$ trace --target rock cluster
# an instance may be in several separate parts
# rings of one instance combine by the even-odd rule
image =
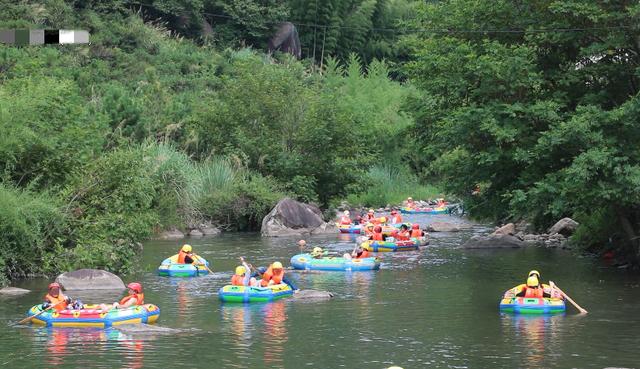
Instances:
[[[212,236],[217,235],[221,233],[220,229],[216,228],[210,223],[204,223],[198,225],[192,226],[187,230],[186,234],[179,230],[174,228],[169,229],[162,232],[157,236],[158,239],[167,240],[173,240],[185,238],[186,235],[193,237]]]
[[[568,237],[574,232],[579,224],[570,218],[563,218],[550,228],[547,233],[539,234],[529,233],[532,229],[531,225],[525,222],[519,222],[518,224],[510,223],[497,228],[493,233],[487,236],[475,236],[468,240],[463,246],[465,248],[497,248],[533,246],[544,246],[550,248],[560,247],[565,248],[567,245]]]

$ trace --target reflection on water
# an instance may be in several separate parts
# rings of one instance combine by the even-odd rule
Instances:
[[[536,368],[570,368],[637,367],[640,342],[638,276],[614,269],[597,268],[591,260],[577,257],[566,251],[535,248],[500,250],[463,250],[458,247],[475,233],[489,230],[477,227],[459,233],[433,233],[430,246],[414,252],[384,254],[381,270],[371,272],[286,272],[301,288],[332,291],[336,296],[330,301],[297,301],[291,298],[265,304],[219,304],[217,289],[228,283],[240,255],[255,265],[265,265],[275,260],[287,261],[298,251],[297,238],[262,238],[257,234],[226,234],[212,238],[190,239],[189,243],[212,263],[214,274],[196,278],[170,278],[157,276],[156,268],[163,259],[174,254],[182,241],[155,241],[146,243],[138,273],[124,278],[126,282],[135,280],[143,283],[146,301],[158,305],[161,310],[159,325],[179,329],[198,329],[166,336],[125,335],[116,330],[56,328],[52,329],[15,325],[29,307],[41,301],[49,280],[29,280],[16,285],[34,291],[22,296],[0,297],[0,367],[28,369],[33,368],[183,368],[204,367],[227,368],[385,368],[391,366],[449,368],[459,367],[478,368],[525,367]],[[499,314],[498,303],[503,291],[518,283],[530,269],[540,270],[546,280],[551,278],[591,313],[580,317],[570,310],[563,316],[524,316]],[[306,237],[309,247],[318,245],[328,250],[343,253],[353,250],[353,236],[336,234]],[[76,295],[87,301],[116,301],[124,291],[117,291],[108,296]],[[406,220],[426,224],[432,221],[451,221],[449,216],[417,216]]]

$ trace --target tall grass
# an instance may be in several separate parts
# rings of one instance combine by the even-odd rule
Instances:
[[[370,168],[361,180],[360,191],[347,197],[347,201],[352,205],[367,206],[385,206],[388,204],[398,204],[410,196],[416,199],[426,199],[439,197],[443,196],[441,190],[432,185],[424,184],[420,184],[416,176],[410,173],[407,169],[378,165]]]

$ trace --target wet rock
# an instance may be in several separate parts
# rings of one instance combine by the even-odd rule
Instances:
[[[75,271],[63,273],[56,278],[56,280],[66,291],[79,290],[122,290],[126,288],[122,280],[114,274],[103,270],[89,269],[81,269]]]
[[[189,236],[192,237],[202,237],[203,235],[203,233],[198,229],[193,229],[189,231]]]
[[[221,230],[215,227],[211,226],[203,226],[199,228],[199,229],[202,234],[206,236],[217,235],[221,234]]]
[[[172,335],[183,332],[182,330],[148,324],[141,323],[139,324],[128,324],[116,326],[115,328],[122,333],[130,335]]]
[[[548,230],[548,234],[561,234],[567,237],[571,236],[576,229],[579,224],[575,221],[570,218],[564,218],[560,220]]]
[[[31,292],[30,290],[14,287],[5,287],[1,289],[0,290],[0,295],[20,295],[25,294]]]
[[[511,235],[495,235],[494,234],[487,236],[474,236],[469,239],[464,245],[463,243],[463,248],[471,249],[494,248],[517,248],[525,246],[525,243],[516,237]]]
[[[316,206],[299,202],[289,198],[285,198],[280,201],[263,220],[261,230],[262,236],[266,236],[271,237],[310,234],[337,233],[337,228],[334,222],[324,222],[320,209]]]
[[[158,235],[158,239],[165,240],[170,240],[181,239],[185,237],[184,233],[174,228],[174,229],[167,230],[162,232]]]
[[[316,290],[308,289],[300,290],[293,295],[294,299],[299,300],[326,300],[330,299],[334,296],[331,292],[325,291]]]
[[[493,232],[493,235],[515,235],[516,231],[515,225],[513,223],[509,223],[505,225],[504,225]]]
[[[460,232],[463,227],[460,225],[452,223],[442,222],[433,222],[425,227],[425,229],[429,232]]]

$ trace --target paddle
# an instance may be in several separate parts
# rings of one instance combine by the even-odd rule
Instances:
[[[63,303],[66,303],[66,300],[64,300],[52,305],[38,313],[34,315],[28,317],[18,322],[18,324],[22,324],[28,322],[29,322],[34,318],[53,308],[54,308]]]
[[[570,303],[579,310],[581,314],[585,314],[588,313],[587,310],[586,310],[581,307],[570,297],[565,293],[552,281],[550,281],[550,286],[553,288],[557,289]]]
[[[213,274],[213,271],[204,263],[194,263],[194,265],[200,265],[204,266],[207,271],[211,274]],[[194,255],[198,260],[202,259],[200,257],[194,254]]]

